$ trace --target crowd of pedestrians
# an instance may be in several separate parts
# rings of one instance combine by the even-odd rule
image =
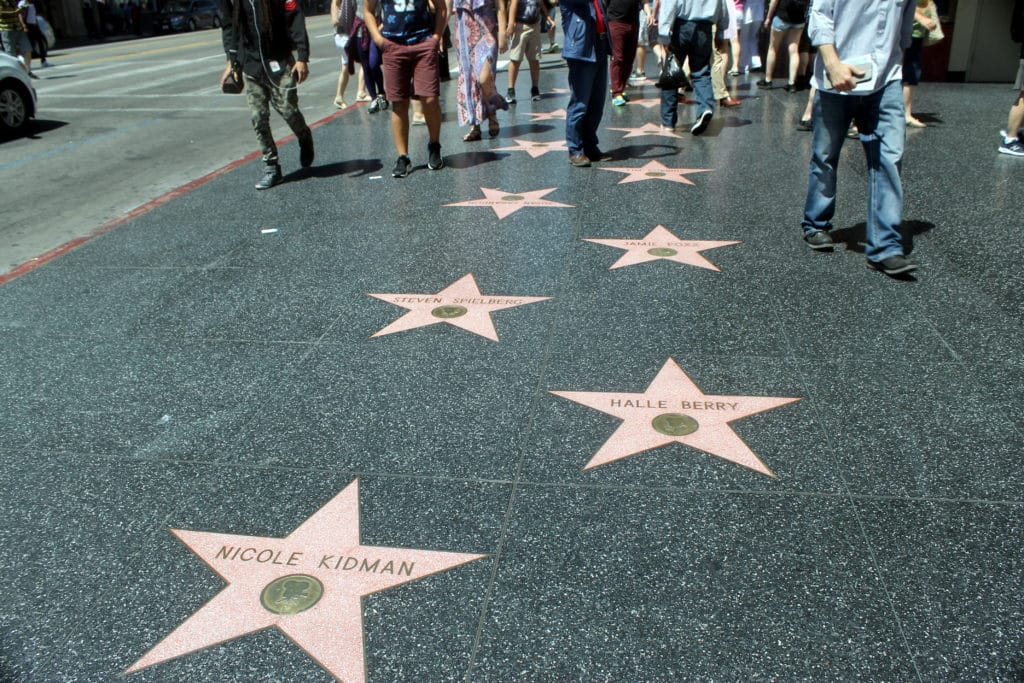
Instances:
[[[798,127],[813,133],[802,228],[806,244],[816,252],[833,249],[831,220],[835,209],[838,160],[845,138],[858,137],[864,149],[868,173],[867,256],[869,267],[897,276],[918,268],[904,253],[900,233],[903,199],[900,175],[906,127],[927,127],[912,111],[914,90],[920,80],[922,48],[943,38],[935,0],[770,0],[767,6],[753,0],[558,0],[569,86],[565,133],[569,164],[582,168],[607,159],[599,145],[598,132],[608,96],[615,107],[629,103],[628,87],[647,82],[644,59],[649,48],[658,56],[661,127],[676,129],[680,100],[697,105],[690,132],[698,136],[708,128],[717,107],[741,104],[725,87],[725,76],[764,72],[756,85],[771,90],[782,54],[786,54],[785,90],[810,90]],[[529,63],[532,100],[540,99],[539,65],[542,35],[551,35],[555,7],[538,0],[388,0],[333,0],[331,12],[342,57],[336,105],[345,108],[344,92],[355,62],[364,67],[357,99],[372,100],[371,114],[389,109],[397,160],[391,176],[402,179],[410,172],[409,130],[411,101],[417,100],[428,132],[427,169],[442,169],[440,87],[449,14],[454,16],[459,69],[456,104],[466,143],[481,140],[484,121],[492,138],[500,132],[497,113],[516,103],[517,72],[524,58]],[[269,127],[269,105],[280,111],[299,139],[303,167],[313,162],[312,137],[298,108],[295,88],[307,75],[308,41],[298,0],[222,1],[224,46],[229,58],[224,78],[240,70],[267,170],[256,188],[267,189],[282,179]],[[1024,157],[1024,56],[1022,52],[1015,100],[999,152]],[[497,54],[511,50],[506,96],[499,94]],[[751,53],[750,31],[769,34],[763,67],[759,51]],[[1013,36],[1024,40],[1023,0],[1015,8]],[[691,88],[681,88],[666,75],[686,67]]]

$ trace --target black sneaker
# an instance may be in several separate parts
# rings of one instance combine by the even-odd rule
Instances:
[[[444,168],[444,160],[441,154],[441,144],[438,142],[428,142],[428,160],[427,165],[430,170],[438,170]]]
[[[771,80],[765,79],[761,79],[756,82],[757,86],[762,89],[773,89],[774,86]]]
[[[809,235],[804,235],[804,240],[812,250],[832,250],[834,243],[829,233],[822,230],[820,230]]]
[[[868,267],[874,270],[880,271],[888,275],[898,275],[911,272],[918,268],[918,264],[912,260],[902,255],[897,255],[878,261],[867,260]]]
[[[539,87],[531,87],[531,100],[535,102],[541,100],[542,98]]]
[[[381,102],[383,98],[382,96],[377,96],[371,103],[368,108],[368,113],[373,114],[378,113],[382,108]]]
[[[801,119],[797,125],[797,129],[801,131],[812,131],[813,129],[812,119]]]
[[[516,103],[516,94],[514,88],[508,88],[507,93],[505,99],[509,105]]]
[[[306,134],[298,138],[300,149],[300,167],[307,168],[311,166],[314,160],[315,154],[312,133],[308,130]]]
[[[283,177],[281,172],[280,165],[267,165],[265,168],[263,177],[254,185],[257,190],[263,190],[268,189],[280,183]]]
[[[999,153],[1015,156],[1024,156],[1024,144],[1022,144],[1019,138],[1012,139],[1007,143],[1004,138],[998,149]]]
[[[402,155],[398,157],[392,173],[392,178],[403,178],[407,176],[409,172],[411,164],[409,157],[405,155]]]
[[[701,113],[697,120],[691,128],[691,133],[694,135],[699,135],[706,130],[713,116],[713,112],[710,110],[706,110]]]
[[[389,106],[389,102],[384,95],[379,95],[380,103],[380,109],[383,111],[388,110]]]

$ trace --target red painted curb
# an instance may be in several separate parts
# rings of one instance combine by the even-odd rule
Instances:
[[[128,222],[133,219],[169,202],[260,156],[260,152],[256,151],[229,163],[199,178],[172,190],[129,211],[123,215],[107,221],[94,230],[83,236],[75,238],[34,258],[20,264],[0,275],[0,287],[13,280]],[[309,125],[310,129],[319,127],[366,103],[355,103],[344,110],[336,112]],[[275,142],[281,146],[296,138],[293,133]]]

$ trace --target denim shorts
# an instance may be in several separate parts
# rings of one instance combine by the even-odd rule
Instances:
[[[781,32],[792,29],[801,29],[804,27],[804,23],[790,23],[783,21],[777,16],[775,16],[772,21],[771,26],[773,32]]]

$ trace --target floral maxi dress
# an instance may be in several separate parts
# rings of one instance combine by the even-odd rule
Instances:
[[[495,90],[485,99],[477,77],[489,62],[493,81],[495,75],[498,49],[497,38],[497,16],[494,0],[456,0],[454,7],[456,14],[456,42],[458,51],[459,69],[457,100],[459,125],[479,125],[498,110],[508,108],[507,102]]]

